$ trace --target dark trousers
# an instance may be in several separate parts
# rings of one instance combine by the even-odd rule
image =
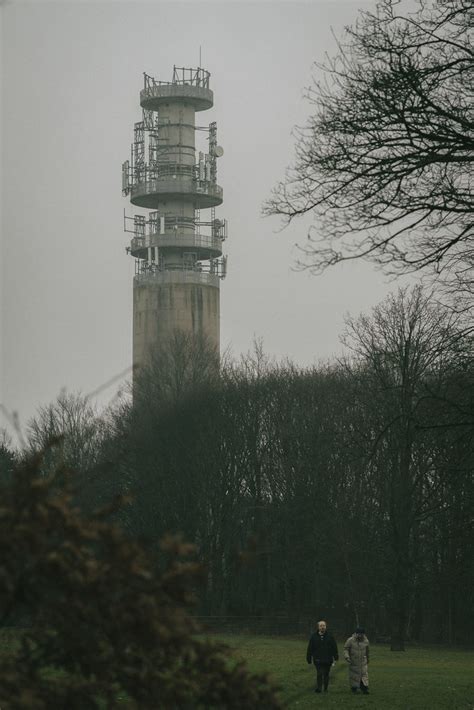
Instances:
[[[324,690],[327,690],[329,681],[329,675],[331,663],[327,663],[316,661],[315,663],[317,674],[317,689],[320,690],[324,687]]]

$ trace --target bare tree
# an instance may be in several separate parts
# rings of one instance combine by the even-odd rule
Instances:
[[[166,401],[176,401],[188,394],[190,390],[198,389],[207,385],[215,380],[219,372],[219,354],[217,349],[206,336],[196,336],[180,330],[176,330],[169,342],[152,352],[149,364],[138,371],[134,378],[133,392],[135,401],[147,400],[162,404]]]
[[[40,450],[45,452],[43,460],[44,473],[48,473],[55,467],[62,463],[69,467],[82,472],[92,468],[98,461],[102,439],[104,434],[102,423],[94,408],[90,403],[87,397],[77,393],[68,393],[64,391],[50,404],[39,408],[37,415],[28,422],[27,431],[27,446],[29,453]]]
[[[418,290],[396,294],[369,314],[349,322],[347,335],[353,356],[336,365],[302,370],[288,362],[273,363],[258,342],[251,353],[218,369],[213,354],[180,337],[168,352],[160,352],[135,384],[133,404],[125,402],[109,416],[108,441],[103,445],[102,461],[111,461],[110,474],[102,474],[95,489],[99,503],[118,490],[132,495],[119,520],[131,536],[145,536],[156,555],[158,540],[167,532],[180,532],[197,546],[199,558],[207,567],[199,608],[201,614],[244,616],[243,623],[262,618],[274,628],[279,614],[302,621],[315,613],[330,613],[341,631],[359,621],[370,626],[374,635],[385,638],[401,619],[397,638],[466,640],[474,627],[466,591],[473,584],[472,551],[473,369],[466,336],[456,330],[457,316]]]
[[[437,399],[438,390],[459,358],[458,347],[459,334],[456,328],[456,314],[431,304],[429,296],[418,287],[410,291],[401,289],[373,310],[371,315],[348,320],[345,341],[356,357],[357,361],[366,368],[364,387],[368,405],[374,413],[372,457],[371,465],[374,471],[373,485],[378,486],[381,503],[387,512],[391,581],[392,650],[404,650],[412,583],[413,541],[416,522],[425,516],[428,498],[432,498],[433,449],[423,445],[424,434],[421,410],[428,400]]]
[[[279,215],[288,221],[311,212],[316,223],[310,230],[301,265],[316,272],[345,260],[367,258],[392,273],[420,270],[431,273],[450,267],[454,282],[459,276],[472,297],[472,246],[473,236],[472,163],[474,146],[473,79],[474,57],[471,32],[474,15],[471,0],[416,0],[416,11],[402,13],[405,0],[379,0],[375,12],[363,11],[354,27],[348,27],[336,57],[317,67],[324,72],[324,81],[314,80],[307,96],[315,111],[306,126],[297,130],[296,162],[284,181],[277,185],[263,212]]]
[[[15,452],[12,447],[12,439],[6,429],[0,427],[0,481],[3,482],[11,480],[12,473],[15,463]]]

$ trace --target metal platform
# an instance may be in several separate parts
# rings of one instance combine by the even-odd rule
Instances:
[[[169,177],[153,179],[137,183],[130,188],[130,202],[137,206],[154,209],[165,199],[178,198],[185,196],[193,201],[196,209],[212,208],[221,205],[223,201],[223,191],[220,185],[209,183],[201,187],[194,179],[186,176],[176,176],[175,178]]]

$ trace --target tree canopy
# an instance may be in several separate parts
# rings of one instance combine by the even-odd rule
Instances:
[[[92,710],[121,707],[134,708],[233,708],[254,707],[277,708],[281,706],[265,676],[251,674],[242,663],[233,662],[229,649],[198,634],[200,627],[189,611],[202,575],[202,568],[190,558],[193,548],[170,536],[161,541],[159,569],[145,548],[130,539],[106,519],[112,508],[101,510],[85,518],[75,506],[66,489],[58,487],[54,477],[41,476],[44,452],[38,452],[17,466],[11,481],[0,488],[0,551],[2,559],[0,594],[0,620],[2,626],[21,621],[24,627],[20,640],[1,658],[0,687],[2,706],[10,708]],[[55,478],[67,478],[68,470],[56,468]]]
[[[365,622],[374,638],[391,637],[392,647],[399,650],[406,638],[463,640],[474,626],[465,591],[472,577],[473,432],[472,341],[460,326],[462,318],[417,288],[396,293],[365,316],[348,320],[344,341],[350,352],[342,362],[302,370],[290,362],[272,363],[258,344],[255,353],[221,368],[220,377],[199,383],[198,372],[185,387],[167,387],[188,357],[180,352],[143,373],[141,394],[112,417],[110,450],[118,459],[122,489],[134,497],[121,520],[131,536],[157,541],[167,532],[180,533],[195,544],[207,571],[198,610],[220,628],[229,623],[231,628],[286,629],[291,633],[308,628],[308,621],[328,616],[334,630],[342,635],[356,623]]]

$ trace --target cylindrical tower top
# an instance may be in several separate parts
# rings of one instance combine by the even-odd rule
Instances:
[[[169,82],[156,80],[145,73],[144,78],[144,87],[140,94],[140,104],[144,109],[157,111],[163,104],[176,99],[185,101],[193,105],[195,111],[207,110],[213,106],[213,93],[209,87],[210,73],[202,68],[195,68],[173,67],[173,80]]]

